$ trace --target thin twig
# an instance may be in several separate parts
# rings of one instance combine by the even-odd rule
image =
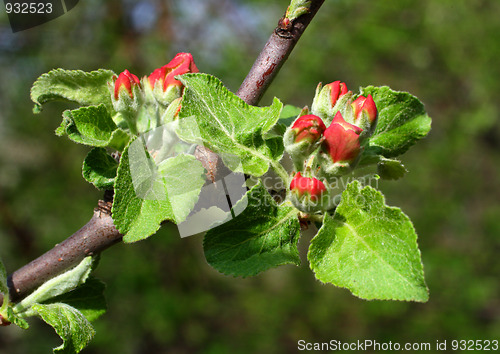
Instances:
[[[281,68],[308,25],[325,0],[312,0],[309,13],[299,17],[293,23],[284,25],[282,18],[278,26],[271,35],[263,49],[254,63],[249,73],[238,90],[237,95],[250,105],[256,105],[260,100],[267,89]]]

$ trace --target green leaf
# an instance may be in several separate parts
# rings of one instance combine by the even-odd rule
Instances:
[[[341,201],[333,218],[325,214],[323,226],[311,242],[308,257],[312,269],[319,280],[349,289],[353,294],[364,299],[399,300],[424,302],[428,300],[428,290],[425,283],[422,263],[417,243],[417,236],[410,220],[399,208],[386,206],[383,195],[369,186],[362,188],[358,181],[353,181],[343,193]]]
[[[82,172],[83,177],[90,183],[92,183],[96,188],[104,190],[113,188],[118,166],[118,162],[111,156],[107,152],[105,148],[99,148],[99,147],[91,150],[87,155],[83,163]]]
[[[106,312],[107,307],[104,295],[105,284],[96,278],[90,277],[86,282],[75,289],[66,293],[50,299],[48,303],[65,303],[79,310],[89,321],[93,321]]]
[[[241,208],[240,203],[248,203],[244,211],[235,218],[207,232],[204,239],[204,249],[206,258],[209,264],[222,273],[237,276],[253,276],[270,268],[285,264],[301,264],[297,248],[297,243],[299,238],[300,226],[297,215],[298,211],[294,208],[286,206],[278,206],[272,197],[260,182],[248,192],[245,198],[236,205],[235,209]]]
[[[277,124],[269,131],[264,135],[265,138],[278,137],[282,138],[288,126],[289,126],[295,121],[297,117],[303,110],[299,108],[291,105],[285,105],[282,110]]]
[[[72,70],[56,69],[40,76],[33,85],[31,91],[31,98],[35,105],[34,112],[38,113],[44,103],[57,100],[66,100],[75,102],[83,106],[87,106],[104,104],[109,112],[113,112],[111,96],[108,85],[115,73],[113,71],[100,69],[100,70],[89,72],[84,72],[80,70]]]
[[[408,172],[404,166],[400,161],[392,159],[387,159],[383,158],[377,165],[377,173],[382,179],[396,180],[401,178]]]
[[[95,331],[90,323],[83,314],[76,309],[64,303],[54,303],[52,304],[37,304],[33,306],[33,310],[37,312],[43,320],[53,328],[63,341],[62,345],[54,349],[54,353],[78,353],[89,343],[95,334]]]
[[[279,122],[283,124],[288,127],[289,126],[296,120],[299,114],[301,114],[301,113],[303,109],[300,108],[292,105],[285,105],[282,110],[280,115]]]
[[[115,185],[115,194],[112,210],[113,220],[119,231],[124,235],[124,242],[133,242],[147,238],[156,232],[163,221],[168,220],[178,223],[184,221],[194,206],[197,200],[202,187],[205,182],[205,170],[202,165],[194,156],[182,154],[164,160],[158,166],[145,149],[140,139],[135,139],[124,151],[118,169]]]
[[[104,105],[84,107],[70,111],[63,112],[63,122],[57,132],[59,136],[64,131],[70,139],[78,143],[98,147],[110,147],[120,151],[124,148],[130,139],[130,136],[123,130],[117,127]]]
[[[9,290],[7,282],[7,274],[6,270],[2,261],[0,259],[0,293],[7,295],[9,294]]]
[[[420,139],[426,136],[431,128],[431,119],[426,113],[423,105],[417,98],[406,92],[399,92],[391,90],[389,87],[376,87],[371,86],[361,89],[361,95],[366,96],[370,94],[372,95],[378,110],[378,120],[376,129],[373,135],[371,136],[365,149],[365,154],[379,154],[388,158],[399,156],[405,152]]]
[[[311,5],[311,1],[307,0],[292,0],[290,3],[289,7],[287,9],[285,16],[292,22],[299,17],[308,13],[309,13]]]
[[[14,313],[13,308],[9,306],[7,309],[7,320],[16,325],[22,329],[28,329],[29,327],[29,325],[27,321]]]
[[[83,259],[77,266],[49,280],[43,284],[32,293],[14,306],[13,310],[15,314],[20,314],[24,317],[32,316],[34,314],[31,311],[34,304],[43,302],[72,290],[85,282],[92,269],[93,257],[89,256]]]
[[[207,74],[185,74],[178,78],[186,87],[183,98],[178,133],[180,138],[186,141],[207,147],[217,153],[224,153],[238,157],[238,164],[225,160],[224,154],[222,156],[224,161],[233,171],[240,172],[256,176],[260,176],[268,170],[270,164],[276,167],[283,153],[283,143],[281,137],[274,136],[266,137],[266,133],[275,125],[279,118],[282,107],[282,103],[276,97],[270,107],[258,107],[250,106],[224,87],[220,80]],[[238,167],[240,161],[242,167]]]

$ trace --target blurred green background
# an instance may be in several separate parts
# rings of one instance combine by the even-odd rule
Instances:
[[[413,219],[417,232],[431,298],[426,304],[359,300],[344,289],[318,283],[309,269],[304,254],[302,267],[283,266],[253,278],[242,279],[223,276],[205,264],[200,237],[179,238],[176,227],[166,227],[150,239],[131,245],[118,244],[105,252],[95,275],[107,283],[108,313],[94,323],[98,334],[84,353],[296,353],[298,340],[321,342],[334,339],[346,342],[369,339],[381,342],[430,342],[457,339],[500,339],[500,177],[500,131],[498,93],[500,89],[500,2],[496,0],[440,0],[359,1],[327,0],[261,103],[269,104],[273,95],[296,106],[310,105],[317,83],[343,80],[352,89],[367,85],[388,85],[394,89],[408,91],[421,99],[434,122],[430,135],[401,158],[410,172],[401,181],[380,183],[389,205],[399,206]],[[201,0],[178,1],[82,0],[71,12],[44,25],[13,34],[4,11],[0,12],[0,223],[0,256],[11,273],[79,229],[90,217],[101,194],[81,178],[81,163],[89,149],[53,135],[67,104],[49,104],[39,116],[32,115],[29,90],[36,77],[54,68],[93,70],[104,66],[118,73],[126,69],[142,77],[168,62],[178,51],[192,52],[199,70],[217,75],[234,92],[239,86],[287,5],[287,1]],[[48,353],[60,340],[42,321],[32,320],[28,332],[12,327],[0,328],[0,353]],[[304,251],[311,237],[305,236],[299,246]]]

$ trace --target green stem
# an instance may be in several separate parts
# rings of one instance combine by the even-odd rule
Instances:
[[[318,222],[322,223],[324,219],[324,215],[322,214],[309,214],[307,218],[309,221],[314,222]]]
[[[4,317],[2,318],[7,318],[7,308],[10,301],[9,300],[9,295],[8,293],[4,295],[3,300],[2,306],[0,308],[0,316]]]
[[[281,179],[285,185],[288,185],[289,175],[287,171],[285,169],[280,163],[273,162],[272,161],[271,166],[273,170]]]

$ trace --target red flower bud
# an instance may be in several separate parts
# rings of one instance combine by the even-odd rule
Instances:
[[[313,143],[320,139],[323,133],[327,129],[320,117],[313,115],[304,115],[297,119],[293,125],[291,129],[295,132],[295,138],[294,142],[299,142],[306,139],[310,142]]]
[[[325,140],[323,141],[322,146],[323,151],[326,152],[334,163],[339,162],[354,162],[358,156],[361,150],[360,146],[359,137],[360,133],[364,130],[345,121],[340,112],[337,112],[331,124],[324,133]]]
[[[347,87],[345,83],[338,81],[336,81],[326,85],[324,86],[330,88],[330,93],[331,107],[335,106],[336,103],[340,97],[348,93],[348,91]]]
[[[157,81],[163,86],[161,86],[164,92],[165,92],[169,86],[182,86],[181,82],[173,78],[177,75],[181,75],[190,72],[195,73],[199,71],[194,62],[192,55],[189,53],[178,53],[169,63],[164,66],[153,71],[148,78],[151,87],[153,90]]]
[[[349,104],[352,96],[352,92],[348,90],[345,83],[339,81],[335,81],[322,87],[321,83],[317,86],[311,109],[312,113],[322,118],[327,125],[331,122],[333,118],[338,111],[345,112],[345,106]]]
[[[315,178],[302,177],[299,171],[292,180],[290,186],[290,191],[294,194],[300,199],[305,195],[310,197],[308,198],[313,202],[317,202],[321,198],[322,194],[326,192],[326,188],[324,184],[319,180]]]
[[[119,94],[120,90],[125,89],[129,94],[131,99],[133,96],[132,88],[135,86],[140,86],[140,82],[137,76],[131,73],[127,70],[120,73],[114,84],[114,94],[115,100],[119,100]]]
[[[354,116],[356,122],[361,121],[363,114],[366,114],[371,125],[377,119],[378,113],[376,105],[370,93],[366,98],[363,96],[358,97],[352,104]]]

